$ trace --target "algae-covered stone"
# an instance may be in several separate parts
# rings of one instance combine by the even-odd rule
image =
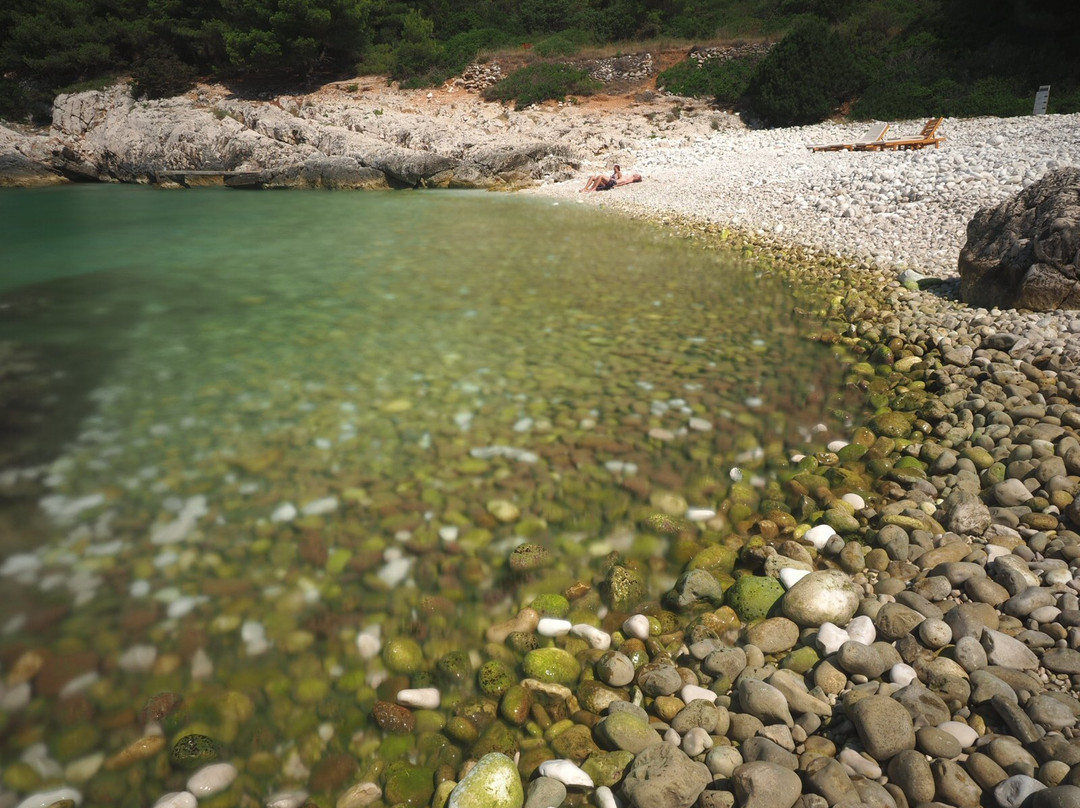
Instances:
[[[646,590],[645,583],[640,573],[635,570],[619,565],[615,565],[608,571],[605,581],[611,607],[615,610],[625,612],[629,611],[646,597]]]
[[[789,653],[781,660],[780,667],[786,669],[791,670],[797,673],[804,674],[811,670],[820,660],[818,652],[812,646],[802,646]]]
[[[428,805],[434,790],[434,771],[423,767],[398,763],[387,775],[384,792],[385,801],[390,805],[405,805],[417,808]]]
[[[515,684],[515,678],[512,670],[504,663],[498,660],[490,660],[482,665],[477,675],[478,684],[482,693],[496,699],[502,696],[511,685]]]
[[[534,598],[529,606],[536,611],[542,617],[547,617],[564,618],[569,611],[570,605],[568,599],[564,596],[560,594],[550,593],[544,593]]]
[[[170,761],[174,766],[184,769],[195,769],[218,759],[219,753],[215,741],[206,735],[198,734],[188,734],[175,742],[170,753]]]
[[[439,658],[435,669],[438,680],[447,685],[461,685],[469,681],[473,673],[472,665],[467,652],[459,650],[450,652]]]
[[[405,637],[395,637],[386,642],[382,650],[382,661],[391,672],[408,675],[421,670],[423,666],[423,652],[419,645],[412,639]]]
[[[523,668],[527,676],[537,679],[543,682],[559,684],[569,686],[575,685],[581,672],[581,667],[576,658],[563,649],[557,648],[542,648],[530,652],[526,655],[523,664]]]
[[[502,696],[499,706],[499,714],[508,722],[519,726],[524,725],[529,717],[533,702],[531,691],[519,684],[514,684],[507,689]]]
[[[839,534],[852,533],[858,530],[860,526],[858,519],[844,509],[838,508],[831,508],[826,510],[823,519],[824,522]]]
[[[553,738],[550,743],[552,749],[560,758],[567,759],[579,764],[593,754],[599,751],[589,728],[580,724],[575,724]]]
[[[454,788],[447,803],[447,808],[522,808],[524,801],[524,792],[517,768],[511,759],[499,753],[491,753],[481,758],[477,763]]]
[[[885,437],[894,438],[906,437],[911,432],[913,420],[912,416],[908,413],[892,411],[887,411],[874,416],[871,420],[869,426],[877,434]]]
[[[738,578],[725,594],[725,604],[733,610],[744,623],[766,617],[773,606],[784,594],[783,586],[776,578],[746,575]]]
[[[618,750],[610,752],[595,752],[580,766],[591,778],[596,787],[605,786],[611,788],[621,782],[634,758],[634,754],[628,751]]]
[[[632,713],[620,710],[610,714],[600,721],[594,729],[597,738],[607,749],[620,750],[636,754],[652,745],[663,742],[660,734],[645,721]]]
[[[550,563],[552,559],[550,551],[542,545],[534,543],[527,543],[519,546],[511,552],[508,562],[510,569],[516,572],[528,572],[542,568]]]
[[[715,573],[725,573],[730,574],[734,568],[737,557],[735,550],[725,545],[718,544],[707,547],[696,554],[690,561],[687,570],[702,569]]]

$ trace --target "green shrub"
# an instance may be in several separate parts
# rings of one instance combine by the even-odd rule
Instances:
[[[150,46],[133,67],[131,91],[134,98],[147,98],[151,99],[170,97],[182,94],[194,86],[195,76],[194,69],[180,60],[176,53],[166,45],[156,44]]]
[[[539,56],[544,57],[571,56],[577,54],[582,48],[590,43],[592,38],[587,32],[577,29],[568,29],[545,39],[535,45],[534,52]]]
[[[759,66],[747,91],[747,100],[753,111],[768,126],[801,125],[819,122],[834,113],[842,103],[854,95],[864,82],[862,65],[849,40],[831,29],[821,20],[814,18],[801,24],[772,49]]]
[[[484,91],[485,100],[515,101],[517,110],[547,100],[562,100],[569,95],[591,95],[599,89],[600,83],[590,78],[587,71],[562,63],[538,63],[517,70]]]
[[[731,107],[736,106],[746,92],[761,57],[722,61],[715,58],[705,60],[700,66],[696,60],[688,59],[660,73],[657,80],[658,86],[675,94],[694,97],[713,97],[719,105]]]
[[[444,61],[447,67],[460,70],[475,60],[482,50],[496,48],[508,44],[508,38],[503,32],[493,28],[482,28],[457,34],[449,38],[444,44]]]

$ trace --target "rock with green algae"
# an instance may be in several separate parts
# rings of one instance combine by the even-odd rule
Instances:
[[[725,604],[733,610],[743,622],[749,622],[766,617],[773,606],[784,594],[784,589],[780,581],[773,577],[747,575],[738,578],[725,594]]]
[[[577,659],[565,650],[558,648],[542,648],[530,652],[524,657],[523,668],[526,675],[543,682],[572,686],[576,684],[581,672],[581,666]]]
[[[510,758],[500,753],[490,753],[482,757],[477,763],[453,789],[446,804],[446,808],[522,808],[524,801],[524,793],[518,769]]]
[[[597,787],[606,786],[610,788],[621,782],[630,765],[634,759],[634,754],[628,751],[619,750],[610,752],[598,752],[591,754],[580,767],[590,776]]]
[[[216,760],[219,754],[216,743],[210,737],[200,734],[190,734],[182,737],[175,742],[170,753],[170,761],[175,767],[183,769],[194,769]]]
[[[645,583],[640,573],[624,566],[615,565],[608,571],[605,581],[611,607],[618,611],[625,612],[629,611],[646,597],[646,590]]]

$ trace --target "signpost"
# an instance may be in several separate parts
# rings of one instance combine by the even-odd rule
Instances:
[[[1042,85],[1037,92],[1034,104],[1033,115],[1043,115],[1047,114],[1049,92],[1050,90],[1050,85]]]

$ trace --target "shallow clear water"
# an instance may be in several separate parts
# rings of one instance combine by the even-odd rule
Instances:
[[[435,754],[410,736],[385,738],[369,717],[372,703],[395,686],[427,684],[436,661],[451,650],[484,651],[484,630],[541,594],[593,581],[609,552],[640,561],[655,600],[681,570],[686,547],[646,527],[668,491],[721,515],[683,530],[690,544],[720,540],[729,528],[723,512],[733,478],[764,486],[775,460],[823,438],[839,388],[839,366],[825,347],[809,339],[784,284],[726,257],[635,223],[564,203],[492,194],[162,192],[130,187],[80,187],[0,194],[0,401],[0,582],[14,594],[0,605],[0,658],[6,675],[32,650],[40,664],[23,691],[10,675],[0,694],[8,710],[0,757],[11,762],[31,748],[58,764],[40,785],[74,784],[95,805],[114,798],[145,806],[187,777],[166,759],[173,740],[190,731],[211,736],[242,774],[221,804],[310,784],[321,761],[340,752],[360,764],[349,785],[379,760]],[[140,709],[162,690],[181,694],[186,705],[163,721],[166,751],[135,763],[108,764],[86,781],[96,752],[112,755],[147,731]],[[363,660],[356,636],[376,632],[415,637],[424,649],[423,672],[388,676],[381,659]],[[528,577],[510,573],[505,559],[525,539],[553,550],[555,564]],[[447,692],[443,710],[423,719],[434,733],[456,697]]]

